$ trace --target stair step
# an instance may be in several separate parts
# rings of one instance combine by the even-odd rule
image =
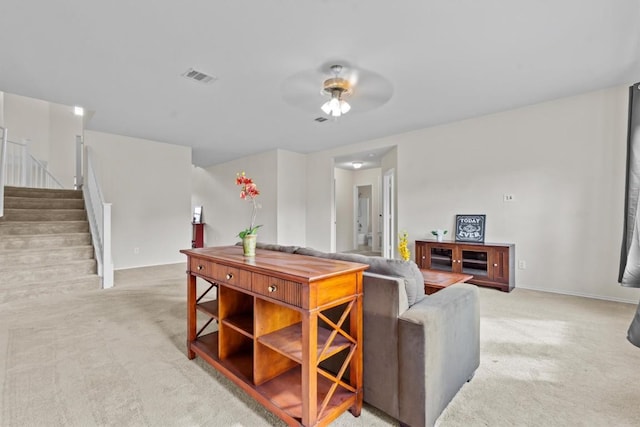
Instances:
[[[3,236],[0,240],[0,251],[19,250],[27,250],[53,248],[61,248],[83,246],[91,244],[91,235],[87,232],[82,233],[71,233],[49,234],[23,235],[13,235]]]
[[[5,187],[5,203],[4,216],[0,220],[0,304],[10,301],[30,299],[86,290],[100,290],[101,278],[96,274],[97,268],[82,192],[75,190],[61,190],[15,187]]]
[[[41,222],[31,221],[27,222],[17,221],[0,222],[0,236],[17,235],[49,234],[84,233],[89,232],[89,222],[85,220],[83,221],[47,221]]]
[[[56,189],[51,189],[35,188],[21,187],[5,186],[4,190],[5,194],[5,197],[19,197],[52,198],[75,199],[82,199],[82,190]]]
[[[90,274],[86,275],[80,275],[72,279],[67,279],[56,281],[17,282],[9,286],[4,286],[4,284],[0,286],[0,304],[7,303],[14,301],[25,301],[40,297],[50,297],[62,294],[75,293],[81,291],[92,291],[101,289],[101,282],[100,277],[95,274]]]
[[[53,265],[41,265],[25,268],[23,266],[11,267],[0,267],[0,293],[3,289],[21,285],[19,283],[62,281],[84,275],[95,274],[97,270],[96,260],[92,259],[84,260],[70,261]]]
[[[26,267],[46,265],[56,265],[70,261],[79,260],[93,259],[94,255],[93,246],[89,245],[83,246],[71,246],[62,248],[46,249],[10,250],[0,251],[0,266],[10,266],[14,268],[21,266]]]
[[[50,209],[42,210],[20,209],[5,209],[4,212],[3,222],[18,221],[70,221],[87,220],[86,213],[84,210],[72,209]]]
[[[5,209],[84,209],[84,200],[75,198],[71,199],[59,198],[43,198],[21,197],[6,196],[4,204]]]

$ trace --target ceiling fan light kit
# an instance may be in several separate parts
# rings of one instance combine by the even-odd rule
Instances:
[[[325,80],[323,84],[323,93],[331,96],[330,100],[324,103],[321,107],[322,111],[326,114],[334,117],[338,117],[350,111],[351,107],[342,97],[345,95],[350,95],[352,92],[352,88],[351,83],[347,80],[338,76],[342,70],[342,66],[338,65],[333,65],[330,69],[334,72],[335,77]]]

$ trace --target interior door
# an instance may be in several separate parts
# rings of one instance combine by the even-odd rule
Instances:
[[[386,258],[394,258],[395,236],[394,224],[395,222],[394,214],[395,210],[394,201],[394,170],[392,169],[384,173],[383,180],[383,239],[382,256]]]

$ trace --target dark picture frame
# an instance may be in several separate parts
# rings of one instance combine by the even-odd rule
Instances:
[[[456,214],[455,239],[456,242],[474,242],[483,243],[485,238],[486,214]]]

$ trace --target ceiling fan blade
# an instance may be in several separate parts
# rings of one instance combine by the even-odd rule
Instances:
[[[288,104],[301,109],[312,112],[319,111],[323,102],[322,89],[322,84],[323,78],[321,73],[315,70],[306,70],[295,74],[287,78],[282,82],[281,89],[282,97]]]
[[[352,104],[353,112],[364,112],[372,110],[381,106],[390,100],[394,92],[393,87],[389,81],[377,73],[362,70],[358,74],[358,84],[354,87],[352,95],[346,100]]]

